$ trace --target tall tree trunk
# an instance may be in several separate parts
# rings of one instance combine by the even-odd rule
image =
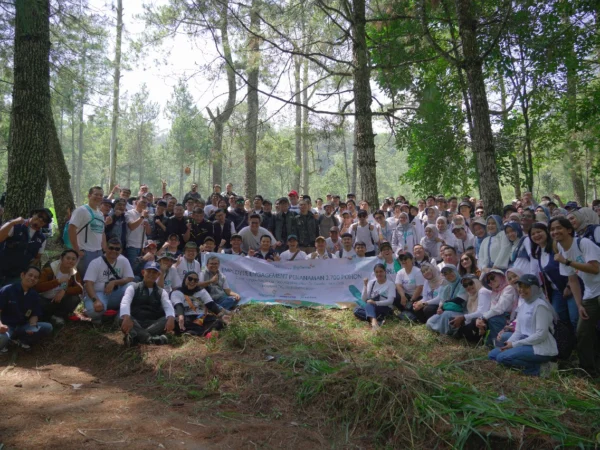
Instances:
[[[55,220],[58,224],[58,230],[63,230],[64,226],[75,206],[72,191],[70,187],[70,176],[60,142],[53,119],[48,127],[48,136],[47,159],[46,157],[48,179],[53,198],[54,207],[56,214]],[[62,233],[58,232],[58,239],[62,241]]]
[[[75,138],[75,108],[73,108],[71,116],[71,176],[72,174],[71,183],[71,190],[75,192],[77,174],[76,173],[76,161]]]
[[[575,41],[572,30],[570,26],[567,32],[567,38],[570,43],[570,48],[566,59],[567,91],[567,109],[566,113],[567,121],[567,131],[566,154],[569,160],[568,168],[574,194],[574,200],[580,205],[585,205],[585,189],[582,175],[581,160],[578,143],[575,135],[577,122],[577,56],[574,49]]]
[[[531,133],[531,126],[529,116],[529,95],[527,89],[527,82],[528,78],[527,73],[527,68],[523,48],[521,44],[519,44],[519,54],[521,78],[519,93],[519,97],[524,121],[525,135],[525,163],[526,184],[529,192],[533,192],[534,177],[533,160],[533,151]]]
[[[83,138],[84,134],[84,114],[83,110],[84,106],[82,102],[79,113],[79,124],[78,147],[77,172],[76,196],[76,200],[77,204],[82,204],[82,195],[81,189],[83,161],[84,146],[84,142]]]
[[[292,188],[298,192],[300,192],[301,177],[302,169],[302,123],[301,78],[301,61],[299,56],[295,56],[294,74],[295,84],[295,126],[294,130],[295,134],[295,164],[293,175]]]
[[[142,161],[143,157],[143,140],[144,124],[143,120],[138,131],[137,147],[138,161]],[[138,164],[139,179],[139,183],[140,187],[143,183],[144,171],[144,164]]]
[[[489,114],[489,108],[483,71],[483,62],[479,54],[479,49],[477,39],[477,20],[473,17],[474,6],[471,0],[456,0],[456,6],[459,29],[464,58],[464,63],[471,103],[473,118],[473,148],[476,158],[480,181],[480,195],[483,201],[487,214],[501,214],[503,206],[496,163],[492,129]]]
[[[309,195],[309,162],[308,158],[309,146],[309,121],[308,98],[309,79],[308,68],[308,59],[304,59],[302,79],[303,83],[302,103],[304,107],[302,111],[303,115],[302,120],[302,188],[304,194]]]
[[[369,58],[366,35],[366,0],[353,0],[352,46],[353,60],[353,84],[355,115],[354,142],[360,174],[361,199],[367,200],[370,205],[375,206],[379,204],[376,174],[375,145],[372,124],[371,95]]]
[[[8,156],[7,193],[4,218],[12,218],[20,216],[27,217],[32,209],[43,207],[46,188],[46,153],[49,119],[46,114],[40,113],[40,109],[51,111],[49,59],[50,42],[49,23],[49,0],[16,0],[15,6],[14,75]]]
[[[237,90],[235,74],[228,35],[228,1],[224,0],[221,4],[220,16],[221,18],[220,28],[222,45],[228,84],[228,98],[224,109],[221,113],[218,108],[216,116],[214,116],[208,107],[207,110],[214,124],[212,158],[212,178],[213,184],[223,184],[223,161],[224,157],[222,149],[224,127],[231,115],[235,106]]]
[[[256,165],[257,134],[259,106],[258,89],[260,61],[260,42],[258,35],[260,32],[260,20],[258,4],[260,0],[253,0],[250,13],[250,27],[254,34],[250,35],[248,44],[247,81],[248,86],[247,101],[247,108],[245,154],[245,175],[244,180],[245,196],[252,198],[257,192]]]
[[[520,199],[522,195],[521,194],[521,190],[520,177],[518,163],[516,155],[516,151],[513,147],[510,152],[511,172],[511,176],[514,188],[515,198]],[[506,93],[505,80],[503,75],[501,71],[498,71],[499,79],[499,83],[501,98],[501,107],[503,112],[502,116],[503,126],[505,128],[507,124],[508,120],[507,101]]]
[[[344,165],[346,182],[347,192],[350,192],[351,188],[350,183],[350,176],[348,166],[348,161],[346,144],[345,133],[344,121],[342,116],[342,120],[339,128],[341,139],[341,144],[343,152]]]
[[[353,144],[352,157],[352,173],[351,188],[351,192],[356,194],[357,188],[357,175],[358,170],[357,165],[357,149],[356,145]]]
[[[107,191],[111,191],[117,183],[116,179],[117,157],[117,137],[119,113],[120,80],[121,60],[121,46],[123,26],[123,7],[122,0],[117,0],[117,19],[116,42],[114,66],[113,93],[113,103],[110,146],[109,169],[109,179]]]
[[[179,155],[180,157],[179,164],[180,168],[179,187],[179,202],[182,202],[184,193],[183,190],[183,181],[185,177],[185,145],[182,141],[179,144],[180,151]]]

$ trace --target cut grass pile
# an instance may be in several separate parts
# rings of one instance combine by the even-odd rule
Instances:
[[[398,322],[387,322],[378,333],[373,333],[365,323],[356,321],[350,311],[295,309],[278,306],[250,305],[243,308],[230,325],[217,339],[175,337],[172,347],[148,347],[126,350],[116,346],[121,340],[117,332],[110,334],[74,327],[61,331],[57,339],[46,348],[50,358],[55,347],[68,345],[62,357],[76,359],[90,354],[89,345],[100,345],[96,370],[118,377],[145,375],[145,382],[137,387],[138,391],[160,389],[160,400],[167,402],[182,398],[195,403],[197,414],[203,414],[207,409],[218,410],[224,419],[236,414],[254,415],[275,420],[302,416],[304,425],[318,427],[334,445],[354,444],[370,447],[410,448],[546,448],[569,447],[592,448],[600,442],[600,392],[593,383],[564,370],[547,379],[530,378],[500,367],[487,359],[487,350],[428,332],[425,327]]]

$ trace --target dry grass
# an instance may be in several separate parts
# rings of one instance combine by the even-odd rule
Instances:
[[[374,333],[363,323],[356,321],[350,311],[299,309],[254,305],[245,307],[218,339],[176,337],[172,346],[123,349],[118,331],[98,331],[80,327],[66,327],[45,349],[45,358],[87,365],[90,372],[126,382],[131,379],[136,391],[165,402],[173,402],[179,399],[194,403],[197,415],[211,408],[225,420],[239,420],[253,416],[277,420],[301,420],[298,425],[316,429],[334,447],[352,445],[364,447],[415,448],[543,448],[569,447],[594,448],[600,426],[600,393],[592,383],[564,371],[547,380],[531,378],[506,370],[487,360],[487,351],[456,340],[435,335],[418,326],[389,321],[378,333]]]

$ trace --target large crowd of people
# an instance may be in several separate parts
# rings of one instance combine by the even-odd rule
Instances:
[[[48,209],[35,209],[27,220],[21,217],[6,221],[0,229],[0,354],[7,352],[10,343],[26,348],[68,321],[85,320],[97,324],[118,318],[126,345],[167,343],[169,332],[206,336],[226,327],[241,298],[231,289],[214,252],[275,262],[312,259],[377,258],[372,277],[365,278],[362,298],[353,314],[375,330],[391,317],[421,323],[433,332],[488,345],[490,359],[534,376],[551,370],[554,359],[569,353],[568,346],[576,346],[579,363],[585,374],[598,377],[600,302],[600,201],[595,200],[590,208],[570,201],[564,205],[558,196],[542,197],[538,204],[529,192],[505,207],[502,216],[486,214],[485,206],[475,198],[432,196],[411,203],[403,196],[386,198],[381,205],[371,205],[352,194],[315,199],[293,190],[273,203],[260,195],[248,199],[234,193],[232,183],[224,191],[216,184],[205,202],[194,183],[181,201],[169,194],[163,182],[161,195],[154,196],[144,184],[134,197],[130,189],[117,186],[107,195],[98,185],[89,189],[87,204],[74,209],[62,236],[66,247],[58,259],[40,267],[47,240],[42,230],[54,219]]]

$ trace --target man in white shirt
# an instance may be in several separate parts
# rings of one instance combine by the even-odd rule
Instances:
[[[139,196],[134,209],[130,210],[125,213],[125,220],[127,224],[127,243],[125,255],[133,268],[138,257],[139,257],[147,239],[147,235],[152,231],[148,221],[149,213],[147,209],[148,201],[144,196]]]
[[[456,239],[455,242],[455,247],[457,252],[459,256],[465,253],[466,249],[470,247],[474,247],[475,243],[475,236],[471,234],[468,234],[466,229],[464,225],[455,225],[452,231]]]
[[[144,344],[152,343],[157,345],[166,344],[168,340],[164,333],[171,333],[174,328],[174,309],[166,291],[158,286],[156,282],[160,276],[160,266],[155,262],[147,262],[143,270],[143,282],[132,284],[127,288],[120,304],[121,329],[124,334],[124,341],[126,346],[131,346],[139,343]]]
[[[339,235],[339,227],[334,226],[330,228],[330,236],[326,240],[326,246],[328,251],[332,253],[338,253],[342,248],[342,240]]]
[[[134,275],[131,266],[126,258],[119,253],[123,250],[119,238],[111,238],[107,245],[107,251],[105,256],[101,256],[95,259],[90,263],[83,279],[85,292],[84,303],[86,314],[92,319],[93,323],[100,324],[102,315],[104,315],[105,311],[118,309],[122,298],[124,294],[126,286],[134,280]]]
[[[84,277],[88,266],[92,260],[96,259],[102,255],[102,250],[106,248],[106,237],[104,231],[105,224],[103,215],[99,208],[103,198],[103,189],[98,186],[93,186],[88,192],[88,205],[84,205],[77,208],[73,211],[69,222],[68,233],[72,248],[79,253],[80,258],[77,267],[78,272]]]
[[[356,257],[356,253],[353,248],[353,236],[349,233],[345,233],[341,235],[342,241],[342,248],[337,252],[336,257],[341,258],[352,259]]]
[[[318,236],[315,241],[315,245],[316,249],[312,254],[311,252],[310,259],[337,259],[337,256],[333,253],[329,252],[326,247],[326,239],[322,236]]]
[[[271,237],[272,242],[275,242],[275,238],[270,231],[260,226],[261,220],[261,216],[257,214],[252,214],[249,219],[249,226],[243,228],[239,233],[242,238],[242,250],[247,253],[250,249],[255,250],[259,250],[261,238],[263,235],[267,235]]]
[[[298,248],[298,239],[296,235],[292,234],[288,236],[287,242],[288,249],[280,254],[281,261],[306,260],[308,257],[306,253]]]
[[[175,265],[179,279],[184,280],[186,275],[190,272],[194,272],[200,275],[201,268],[201,264],[195,259],[198,255],[198,245],[194,242],[187,242],[184,247],[184,251],[183,255],[179,256],[177,263]]]
[[[446,246],[442,248],[441,252],[443,261],[436,266],[441,271],[445,267],[449,265],[456,267],[458,267],[460,262],[459,257],[455,248],[450,246]]]
[[[376,256],[376,250],[377,252],[376,244],[379,240],[379,236],[378,231],[374,225],[368,223],[368,212],[365,210],[359,210],[357,215],[358,217],[358,222],[351,225],[350,230],[355,242],[359,241],[364,243],[366,246],[366,257]]]
[[[164,289],[169,295],[174,290],[180,288],[183,281],[180,279],[174,264],[178,260],[171,254],[164,254],[158,258],[157,262],[160,264],[161,273],[159,278],[157,281],[158,286]]]

